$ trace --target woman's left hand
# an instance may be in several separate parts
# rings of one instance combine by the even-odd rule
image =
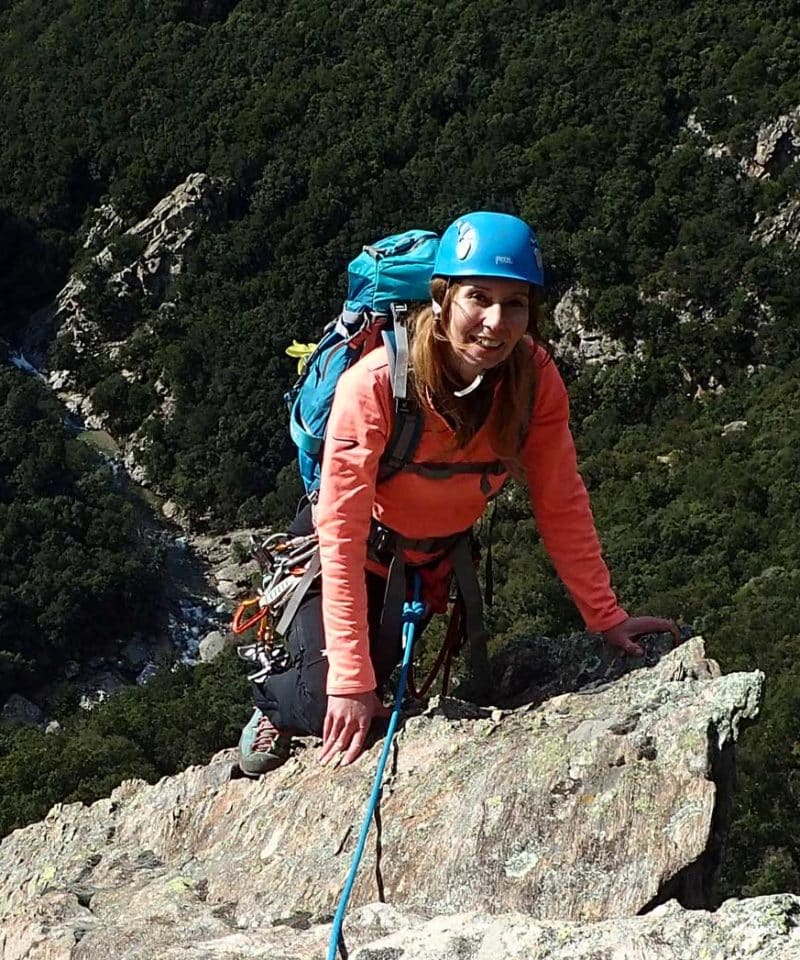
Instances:
[[[671,632],[674,638],[676,647],[681,643],[681,637],[677,626],[674,621],[668,619],[642,616],[644,617],[631,617],[614,627],[602,632],[603,639],[608,643],[619,648],[629,655],[634,656],[641,656],[645,653],[643,647],[634,641],[645,634]]]

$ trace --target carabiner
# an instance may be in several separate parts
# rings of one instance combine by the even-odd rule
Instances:
[[[239,635],[266,617],[268,613],[268,606],[261,608],[252,616],[248,620],[241,621],[245,611],[252,607],[260,604],[260,598],[253,598],[242,602],[237,609],[233,617],[231,628],[234,634]]]

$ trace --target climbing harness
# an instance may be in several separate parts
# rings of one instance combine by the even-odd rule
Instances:
[[[453,656],[460,648],[464,639],[468,639],[475,696],[480,699],[487,699],[490,693],[490,676],[487,648],[488,637],[483,618],[483,600],[476,570],[471,528],[448,537],[417,539],[405,538],[373,520],[368,546],[369,556],[388,566],[388,575],[379,632],[380,642],[387,643],[400,632],[399,615],[406,592],[406,564],[403,551],[408,550],[447,556],[450,560],[460,602],[454,607],[453,616],[456,620],[448,631],[448,637],[437,659],[437,665],[446,664],[448,675]],[[427,692],[436,677],[434,672],[421,688]]]
[[[339,903],[333,921],[327,956],[327,960],[336,960],[337,947],[342,957],[346,957],[341,930],[345,914],[365,846],[370,824],[381,797],[385,767],[398,723],[410,668],[416,627],[425,615],[425,608],[421,600],[421,583],[419,575],[415,573],[414,584],[414,599],[405,603],[403,609],[403,625],[402,632],[403,656],[394,705],[380,756],[357,844]]]
[[[251,536],[251,554],[258,563],[262,574],[261,587],[256,596],[241,602],[234,615],[231,627],[235,635],[241,635],[252,627],[257,627],[255,642],[237,647],[237,654],[243,660],[257,666],[248,677],[252,682],[262,682],[267,676],[285,671],[291,666],[291,658],[279,638],[284,635],[307,589],[320,573],[319,555],[316,535],[292,536],[285,533],[276,533],[261,541]]]
[[[368,542],[368,556],[388,569],[380,627],[381,642],[389,643],[400,634],[407,584],[404,551],[409,550],[447,558],[451,561],[456,591],[450,598],[454,604],[444,642],[433,666],[421,686],[417,690],[412,666],[409,690],[418,700],[427,695],[443,666],[442,694],[446,695],[452,662],[465,643],[469,643],[476,697],[487,697],[489,673],[486,650],[487,636],[483,620],[483,603],[475,565],[477,556],[471,529],[445,537],[416,539],[405,538],[373,519]],[[232,630],[238,636],[255,626],[257,635],[254,642],[237,647],[238,657],[257,666],[248,678],[256,684],[291,667],[291,660],[282,641],[307,591],[321,573],[317,535],[291,536],[286,533],[276,533],[261,541],[251,536],[251,554],[258,563],[262,574],[261,587],[255,596],[241,602],[233,617]]]

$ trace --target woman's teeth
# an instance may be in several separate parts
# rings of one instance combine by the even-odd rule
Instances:
[[[502,341],[480,336],[479,336],[474,339],[481,347],[488,349],[494,349],[502,345]]]

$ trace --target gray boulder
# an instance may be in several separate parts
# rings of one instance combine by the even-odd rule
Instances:
[[[567,290],[556,305],[553,312],[553,319],[560,336],[555,348],[558,355],[579,364],[594,365],[606,365],[614,362],[627,355],[624,345],[601,331],[594,329],[586,316],[585,303],[587,292],[579,285],[574,285]]]
[[[219,631],[214,630],[208,633],[200,642],[199,649],[200,659],[206,662],[210,662],[216,659],[224,650],[227,645],[225,635]]]

